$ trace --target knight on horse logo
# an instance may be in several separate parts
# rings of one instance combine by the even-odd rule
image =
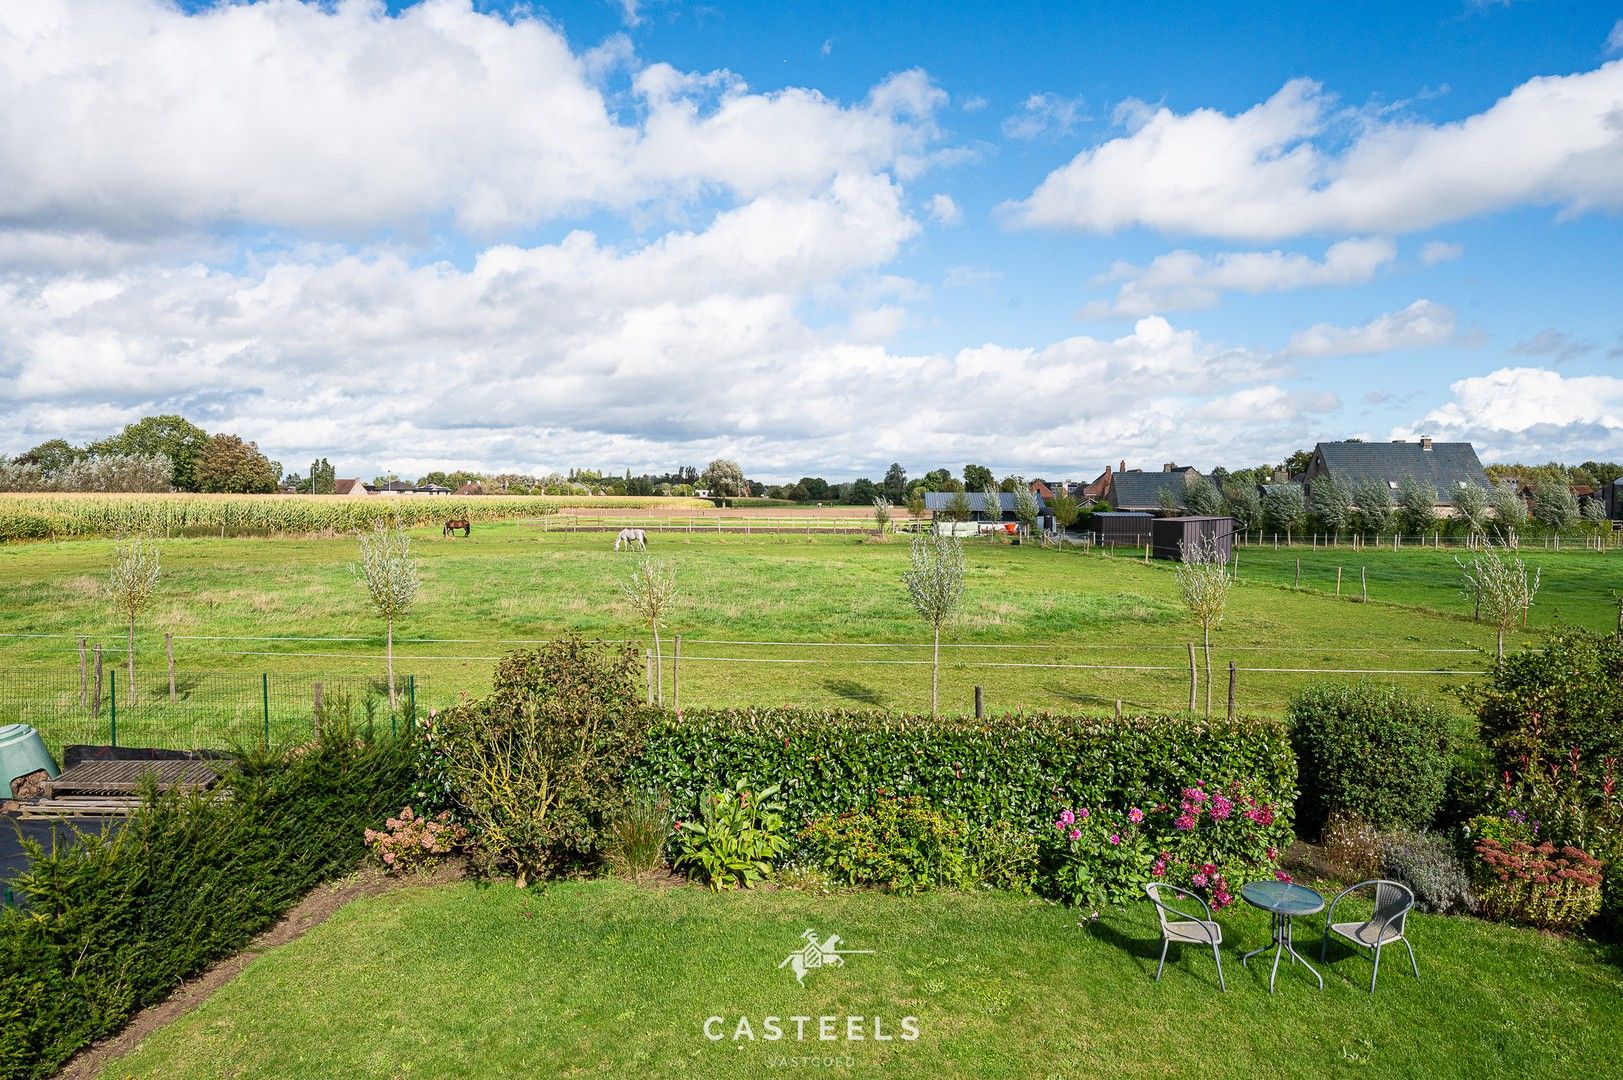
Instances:
[[[799,985],[804,986],[804,978],[809,971],[820,968],[844,966],[844,955],[872,955],[875,950],[848,950],[838,948],[841,940],[838,934],[831,935],[824,941],[818,941],[818,931],[809,927],[801,935],[806,944],[788,956],[778,965],[778,970],[789,966]]]

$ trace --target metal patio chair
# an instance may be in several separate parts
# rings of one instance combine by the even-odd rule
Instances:
[[[1222,937],[1221,927],[1212,918],[1209,906],[1198,894],[1171,884],[1156,882],[1145,885],[1145,891],[1156,909],[1163,942],[1160,960],[1155,975],[1155,982],[1160,979],[1170,945],[1174,943],[1210,946],[1217,966],[1220,989],[1226,991],[1219,950]],[[1180,910],[1161,897],[1163,892],[1173,894],[1176,899],[1186,898],[1200,905],[1204,918],[1194,918],[1192,914]]]
[[[1415,904],[1414,894],[1407,886],[1391,880],[1373,879],[1350,886],[1334,897],[1326,912],[1325,931],[1321,946],[1321,961],[1325,960],[1332,935],[1343,938],[1352,945],[1372,950],[1373,964],[1370,993],[1374,994],[1382,947],[1401,941],[1408,953],[1414,977],[1419,978],[1418,968],[1412,947],[1405,937],[1406,919]],[[1370,887],[1374,887],[1374,911],[1367,920],[1359,922],[1334,922],[1336,905],[1346,896]]]

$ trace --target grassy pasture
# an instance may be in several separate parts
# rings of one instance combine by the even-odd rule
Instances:
[[[919,709],[928,701],[927,639],[901,588],[906,542],[875,543],[871,537],[696,532],[652,533],[652,551],[677,560],[683,590],[666,632],[683,634],[682,703],[688,705],[791,703]],[[313,680],[357,686],[381,672],[381,629],[349,569],[358,549],[353,535],[321,538],[173,539],[162,542],[164,574],[157,603],[140,627],[137,662],[142,708],[121,711],[123,741],[135,741],[147,721],[147,739],[194,720],[231,721],[256,738],[265,700],[278,720],[308,718]],[[970,545],[968,599],[944,654],[943,699],[948,709],[967,710],[975,684],[985,685],[989,707],[1076,710],[1181,708],[1188,705],[1188,644],[1199,636],[1179,604],[1172,567],[1123,555],[975,543]],[[1295,688],[1316,677],[1294,669],[1479,670],[1493,635],[1470,619],[1450,557],[1430,552],[1365,553],[1375,603],[1333,598],[1322,588],[1288,588],[1296,554],[1246,547],[1227,619],[1214,638],[1215,700],[1222,709],[1229,661],[1241,667],[1238,701],[1244,711],[1277,711]],[[499,523],[447,540],[431,527],[415,532],[425,582],[418,605],[397,629],[398,669],[421,676],[426,705],[485,690],[494,657],[521,641],[572,631],[596,637],[647,639],[619,588],[630,566],[605,532],[557,532],[524,523]],[[0,648],[0,715],[51,729],[78,713],[75,636],[104,644],[109,665],[121,660],[123,634],[100,594],[113,544],[91,540],[0,547],[0,635]],[[1533,614],[1533,631],[1565,621],[1604,630],[1614,619],[1604,582],[1623,573],[1617,554],[1530,554],[1545,569],[1546,583]],[[182,703],[172,710],[165,703],[163,634],[175,634]],[[1405,675],[1394,678],[1446,698],[1467,676]],[[908,648],[868,647],[863,643],[911,643]],[[667,644],[665,685],[674,677]]]
[[[263,955],[201,1007],[159,1031],[102,1073],[110,1077],[356,1077],[541,1076],[753,1077],[788,1073],[952,1077],[1551,1077],[1601,1074],[1623,1051],[1623,1034],[1613,1020],[1623,981],[1598,946],[1462,918],[1410,916],[1421,979],[1412,978],[1402,951],[1385,954],[1377,994],[1368,995],[1369,961],[1338,949],[1318,965],[1319,921],[1299,919],[1295,938],[1326,979],[1322,993],[1302,969],[1283,964],[1271,996],[1266,961],[1240,967],[1239,954],[1268,941],[1268,917],[1241,904],[1220,913],[1227,992],[1219,993],[1210,952],[1174,950],[1161,982],[1152,981],[1159,945],[1153,916],[1142,903],[1079,927],[1076,912],[1004,893],[938,893],[904,898],[869,892],[825,896],[786,890],[713,895],[695,888],[652,890],[600,880],[525,891],[467,884],[403,890],[352,903],[301,939]],[[808,927],[840,934],[846,947],[875,951],[808,974],[802,987],[779,965]],[[861,1041],[820,1041],[817,1017],[863,1016]],[[789,1039],[765,1042],[763,1017],[778,1016]],[[895,1039],[904,1016],[917,1018],[917,1040]],[[809,1016],[806,1041],[793,1041],[796,1016]],[[757,1039],[733,1040],[742,1015]],[[892,1040],[873,1039],[875,1015]]]

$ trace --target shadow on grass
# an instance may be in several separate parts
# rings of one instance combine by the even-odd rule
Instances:
[[[824,688],[844,699],[877,708],[883,704],[881,695],[878,691],[848,679],[826,679],[821,682]]]

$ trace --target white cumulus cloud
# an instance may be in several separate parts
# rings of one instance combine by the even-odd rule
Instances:
[[[1235,115],[1207,108],[1181,114],[1165,107],[1136,109],[1131,132],[1086,150],[1047,176],[1027,199],[1004,207],[1009,220],[1019,225],[1107,231],[1137,225],[1177,232],[1257,240],[1326,232],[1396,234],[1522,204],[1550,204],[1569,212],[1623,207],[1623,59],[1588,72],[1529,79],[1483,112],[1449,123],[1341,111],[1317,82],[1296,78],[1266,101]]]
[[[1380,354],[1403,349],[1422,348],[1450,344],[1456,341],[1456,314],[1450,307],[1421,298],[1397,312],[1383,314],[1360,326],[1340,326],[1326,323],[1313,326],[1293,335],[1283,351],[1283,355],[1297,357],[1324,357]]]
[[[1606,375],[1568,376],[1544,368],[1508,367],[1452,383],[1451,398],[1410,425],[1394,430],[1392,438],[1413,438],[1422,433],[1453,440],[1476,442],[1488,461],[1603,460],[1623,457],[1623,378]]]
[[[1020,110],[1004,119],[1001,126],[1002,133],[1007,137],[1026,141],[1044,138],[1058,138],[1069,134],[1086,118],[1083,99],[1079,97],[1068,98],[1051,92],[1031,94],[1022,104]]]
[[[1118,261],[1103,280],[1122,282],[1114,299],[1090,302],[1083,309],[1084,317],[1137,316],[1157,312],[1206,308],[1215,305],[1224,291],[1239,291],[1253,294],[1327,285],[1350,285],[1366,282],[1396,257],[1396,245],[1387,238],[1345,240],[1329,247],[1321,262],[1305,255],[1279,251],[1257,252],[1227,252],[1204,256],[1184,249],[1160,256],[1144,267]]]

